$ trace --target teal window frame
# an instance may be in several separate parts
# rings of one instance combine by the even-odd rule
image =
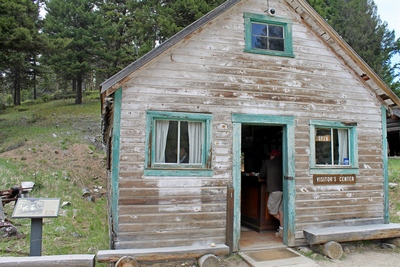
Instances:
[[[245,47],[244,52],[260,54],[279,56],[286,57],[295,57],[293,50],[292,27],[292,22],[290,19],[267,16],[266,15],[249,13],[245,12],[244,15],[245,39]],[[282,26],[284,30],[284,51],[280,51],[254,48],[252,46],[252,23],[258,23],[271,25]]]
[[[315,120],[310,120],[310,174],[358,174],[359,170],[358,165],[358,153],[357,130],[357,123],[347,123],[331,121]],[[315,160],[316,156],[315,140],[316,134],[316,128],[349,129],[348,142],[349,165],[317,165]]]
[[[189,113],[177,112],[153,111],[147,111],[146,116],[146,146],[144,175],[149,176],[212,176],[211,161],[211,131],[212,115],[210,114]],[[189,121],[202,122],[204,126],[204,140],[202,152],[202,163],[193,165],[189,164],[179,164],[167,165],[155,163],[155,142],[152,140],[156,140],[155,125],[156,120]]]

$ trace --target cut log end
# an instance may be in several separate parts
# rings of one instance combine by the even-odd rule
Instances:
[[[328,241],[330,242],[325,243],[322,247],[324,255],[325,255],[332,259],[339,259],[341,258],[343,254],[343,250],[341,245],[339,243],[332,241]]]
[[[341,245],[338,243],[334,241],[330,241],[322,245],[314,245],[310,247],[315,251],[332,259],[339,259],[341,258],[343,254],[343,250]]]
[[[116,267],[140,267],[140,265],[133,257],[127,256],[122,256],[117,262],[115,266]]]

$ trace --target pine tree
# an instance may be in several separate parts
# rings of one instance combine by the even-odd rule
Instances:
[[[4,79],[9,80],[12,85],[12,92],[14,105],[21,105],[21,89],[30,87],[32,83],[32,69],[35,68],[36,58],[46,47],[46,42],[39,30],[40,25],[39,12],[39,3],[34,1],[12,0],[0,0],[0,72]]]
[[[47,13],[44,22],[44,31],[54,43],[54,48],[64,47],[55,44],[66,44],[62,51],[55,49],[50,51],[46,58],[46,62],[51,65],[56,73],[63,74],[64,78],[71,80],[76,84],[76,94],[75,103],[78,104],[82,103],[82,95],[84,78],[93,70],[93,63],[96,59],[97,50],[100,44],[100,39],[98,33],[101,19],[96,0],[49,0],[46,4],[46,9]]]
[[[394,31],[389,31],[386,23],[381,21],[377,12],[377,8],[373,0],[307,0],[320,14],[338,33],[360,56],[396,93],[398,90],[398,82],[395,81],[395,67],[391,65],[390,61],[396,50],[396,45]]]

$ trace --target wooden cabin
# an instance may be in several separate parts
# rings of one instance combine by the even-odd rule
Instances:
[[[244,236],[249,232],[260,234],[277,231],[277,221],[269,215],[265,203],[268,195],[265,191],[265,183],[258,178],[261,162],[272,149],[281,150],[283,166],[284,229],[281,244],[295,246],[306,243],[304,229],[315,228],[387,224],[389,220],[386,125],[386,119],[392,115],[392,108],[400,104],[400,100],[374,72],[304,0],[229,0],[224,3],[106,81],[101,86],[103,133],[108,152],[109,207],[112,249],[126,249],[215,245],[226,244],[234,251],[241,251]]]

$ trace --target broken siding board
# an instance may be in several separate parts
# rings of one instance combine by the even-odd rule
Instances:
[[[194,204],[199,203],[200,200],[203,203],[213,203],[218,202],[222,203],[225,198],[226,201],[226,196],[203,196],[200,198],[175,197],[167,197],[159,198],[161,197],[147,198],[145,199],[132,196],[133,197],[127,198],[121,198],[119,201],[120,205],[153,205],[160,204],[160,203],[169,205],[174,204]]]
[[[128,233],[129,232],[135,232],[154,231],[158,231],[156,230],[162,231],[185,230],[192,230],[196,231],[197,229],[201,229],[224,228],[226,224],[226,220],[206,220],[208,221],[195,222],[197,221],[192,222],[180,223],[179,225],[171,224],[165,224],[161,225],[156,223],[151,223],[141,224],[143,223],[136,224],[132,223],[128,224],[129,223],[120,224],[120,229],[121,233],[124,232]]]
[[[317,206],[320,207],[329,207],[333,205],[337,206],[341,206],[345,207],[349,205],[362,205],[374,203],[381,203],[383,198],[381,197],[365,197],[363,198],[339,199],[331,200],[332,199],[326,200],[318,200],[318,203],[315,203],[315,201],[296,200],[296,207],[299,209],[303,208],[303,209]]]
[[[218,244],[224,244],[225,240],[225,236],[221,237],[206,238],[199,238],[196,240],[190,239],[180,240],[179,239],[161,240],[151,241],[153,242],[143,240],[137,241],[130,241],[122,242],[116,241],[115,244],[116,249],[125,249],[140,248],[138,249],[145,248],[152,248],[173,247],[177,246],[173,244],[179,244],[179,246],[209,246],[213,243]]]
[[[144,197],[142,198],[151,197],[166,197],[183,196],[187,196],[190,198],[197,198],[200,196],[206,195],[210,196],[215,195],[226,195],[226,188],[214,187],[207,188],[203,187],[196,187],[194,183],[190,186],[179,188],[162,187],[160,184],[158,188],[142,188],[138,189],[134,188],[121,188],[120,193],[121,198],[129,197],[134,194],[137,197]]]
[[[383,216],[383,212],[365,211],[360,211],[356,212],[348,211],[350,212],[345,212],[332,214],[316,215],[305,215],[303,216],[299,214],[296,214],[296,223],[309,223],[311,222],[316,223],[320,223],[324,221],[329,221],[348,220],[359,219],[382,218]]]
[[[120,214],[119,219],[119,223],[146,223],[150,221],[156,221],[160,224],[169,223],[178,223],[176,224],[194,221],[198,222],[205,220],[225,220],[225,212],[200,213],[187,213],[183,214],[179,213],[174,214],[168,213],[168,214],[160,212],[156,214],[128,215],[130,214],[124,215]]]
[[[190,239],[194,240],[208,236],[213,237],[217,237],[221,238],[221,237],[225,236],[225,228],[213,229],[214,228],[204,229],[201,228],[197,229],[175,229],[169,231],[167,230],[160,230],[150,231],[146,230],[139,233],[138,232],[134,233],[121,233],[119,236],[119,242],[130,241],[138,241],[142,240],[151,241],[161,240],[176,239]]]

